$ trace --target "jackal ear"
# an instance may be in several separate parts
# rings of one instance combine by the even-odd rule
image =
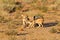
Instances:
[[[33,16],[33,20],[35,20],[35,16]]]

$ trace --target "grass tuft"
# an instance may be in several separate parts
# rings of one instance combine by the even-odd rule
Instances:
[[[56,33],[58,31],[54,28],[53,28],[49,31],[52,33]]]

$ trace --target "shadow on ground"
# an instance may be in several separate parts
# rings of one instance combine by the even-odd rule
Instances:
[[[50,27],[55,26],[59,23],[55,22],[51,22],[49,23],[45,23],[43,24],[45,28],[46,27]]]
[[[17,36],[22,35],[27,35],[29,33],[21,33],[17,34]]]

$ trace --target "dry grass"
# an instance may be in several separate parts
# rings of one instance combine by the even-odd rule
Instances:
[[[52,33],[56,33],[58,31],[54,28],[53,28],[49,31]]]
[[[0,40],[60,40],[60,7],[59,4],[60,6],[60,1],[59,0],[53,1],[55,0],[0,0]],[[47,23],[46,26],[47,24],[47,28],[45,25],[42,29],[42,27],[38,28],[26,28],[22,27],[23,25],[22,26],[22,21],[21,14],[26,14],[30,17],[33,17],[35,15],[39,15],[44,17],[44,24]],[[56,21],[57,19],[58,23],[57,21],[58,24],[52,25],[51,23]],[[52,6],[55,5],[54,7],[51,7],[52,4]],[[18,1],[20,2],[17,2]]]
[[[4,33],[7,35],[17,35],[17,31],[10,29],[12,30],[8,30]]]

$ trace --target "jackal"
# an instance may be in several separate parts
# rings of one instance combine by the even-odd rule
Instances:
[[[23,25],[24,27],[28,27],[31,26],[32,22],[31,24],[30,20],[27,15],[21,15],[22,17]]]
[[[34,15],[34,24],[40,26],[38,27],[43,27],[44,18],[42,17],[35,17]]]

